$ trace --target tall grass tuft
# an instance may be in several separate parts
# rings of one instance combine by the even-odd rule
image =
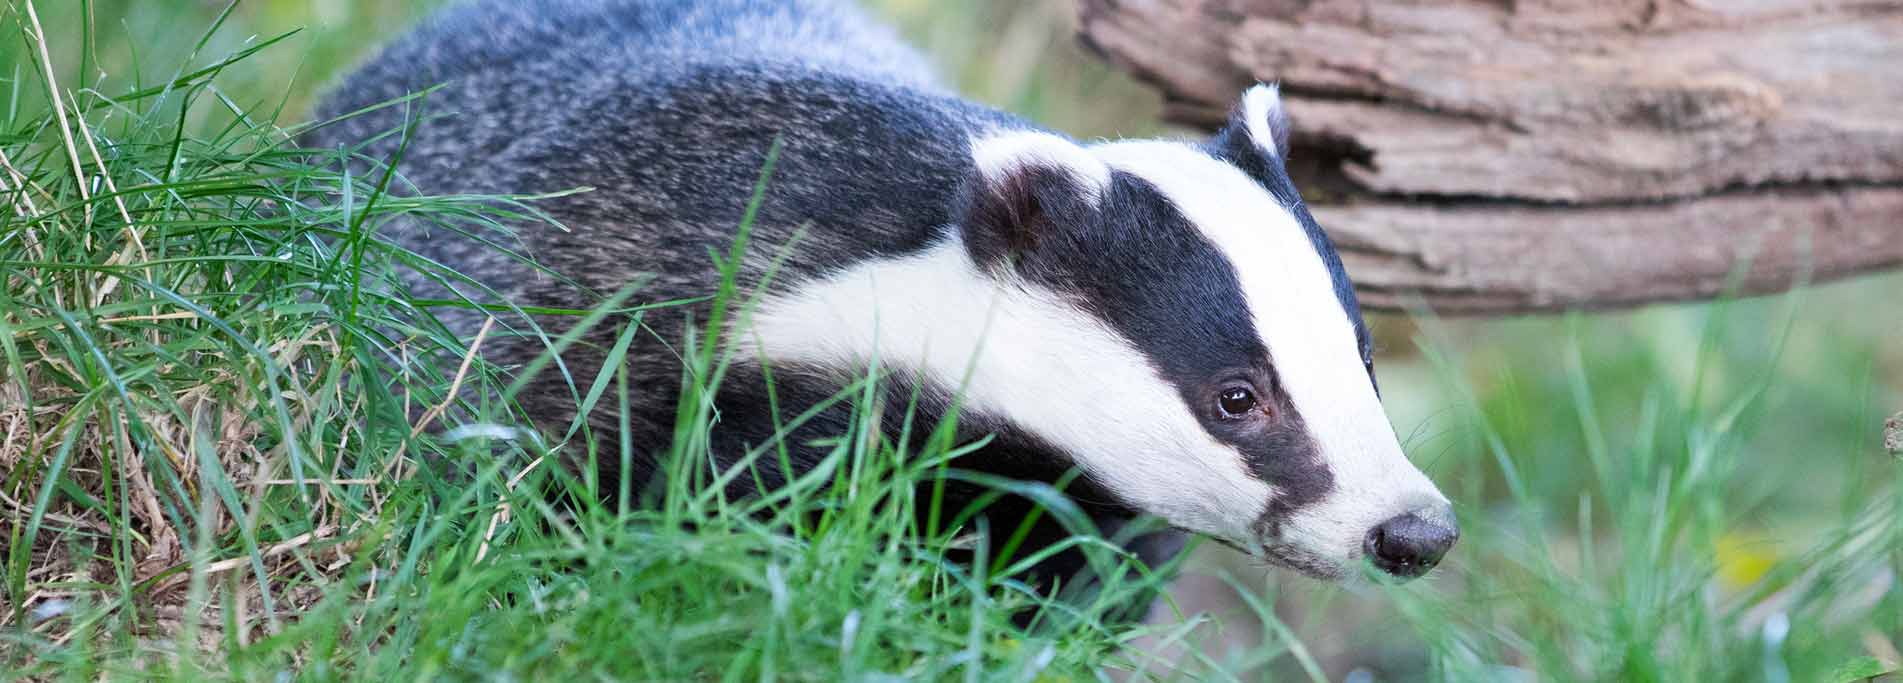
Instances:
[[[215,81],[220,72],[287,36],[266,37],[230,56],[185,64],[169,79],[109,89],[72,77],[52,57],[65,41],[49,33],[32,2],[3,15],[19,41],[0,136],[0,281],[0,510],[6,526],[0,536],[0,662],[18,666],[23,653],[49,652],[80,670],[110,660],[94,649],[161,635],[184,642],[213,633],[238,644],[283,628],[338,569],[384,553],[364,535],[429,492],[417,462],[442,447],[420,438],[410,418],[427,407],[450,405],[455,383],[477,395],[497,378],[480,362],[458,370],[422,360],[465,355],[464,345],[386,276],[399,263],[453,277],[376,238],[377,229],[395,220],[453,222],[466,231],[534,217],[521,197],[402,197],[385,190],[390,174],[353,175],[341,151],[317,157],[295,148],[273,113],[241,106]],[[201,49],[220,26],[215,22],[196,43]],[[93,44],[90,23],[82,23],[82,44]]]
[[[1570,318],[1571,340],[1552,354],[1562,371],[1539,387],[1508,384],[1489,406],[1466,379],[1476,371],[1428,343],[1427,356],[1465,408],[1455,419],[1457,435],[1504,493],[1489,508],[1463,510],[1463,544],[1473,549],[1430,587],[1384,591],[1394,608],[1427,648],[1426,671],[1439,680],[1846,681],[1836,673],[1895,671],[1903,617],[1903,502],[1895,494],[1903,480],[1903,462],[1885,462],[1866,439],[1817,436],[1812,448],[1783,454],[1768,446],[1762,425],[1778,422],[1775,377],[1805,292],[1785,296],[1785,314],[1758,323],[1769,341],[1768,362],[1726,382],[1715,377],[1733,369],[1716,349],[1727,333],[1730,302],[1715,303],[1704,326],[1688,382],[1681,384],[1657,378],[1604,390],[1595,382],[1615,382],[1608,351],[1590,352],[1580,317]],[[1812,473],[1814,479],[1847,481],[1839,509],[1784,521],[1754,470]],[[1514,453],[1529,415],[1554,418],[1563,435],[1543,437],[1554,447],[1536,452]],[[1804,528],[1801,536],[1766,533],[1765,527]],[[1606,407],[1634,415],[1609,420]],[[1852,412],[1877,413],[1850,400]]]

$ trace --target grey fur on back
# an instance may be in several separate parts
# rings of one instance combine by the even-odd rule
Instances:
[[[1008,115],[960,100],[936,84],[923,58],[848,4],[831,0],[477,0],[452,7],[387,47],[335,87],[318,112],[327,119],[442,84],[425,102],[428,114],[399,165],[405,181],[422,192],[535,193],[590,187],[592,191],[540,203],[569,230],[538,224],[517,225],[517,245],[540,263],[598,294],[613,293],[635,278],[652,278],[637,300],[660,301],[706,296],[719,282],[709,255],[730,245],[772,143],[784,145],[754,229],[755,244],[742,277],[750,282],[803,231],[774,284],[788,286],[866,258],[910,253],[944,238],[958,190],[973,172],[969,136],[983,129],[1030,127]],[[448,231],[399,224],[385,227],[383,236],[483,282],[507,301],[525,305],[587,307],[595,301],[559,281]],[[630,357],[631,374],[643,389],[635,416],[634,443],[664,449],[679,384],[679,361],[653,338],[678,343],[689,315],[704,321],[703,306],[651,313],[645,321],[654,331]],[[304,142],[318,148],[347,148],[401,126],[400,106],[321,128]],[[521,397],[543,426],[565,424],[576,401],[552,371]],[[507,336],[489,342],[490,355],[516,361],[541,353],[541,343]],[[593,377],[600,360],[571,350],[563,359],[574,377]],[[758,443],[765,435],[729,415],[722,428],[734,441]],[[362,152],[386,160],[396,151],[397,136],[387,135]],[[462,334],[474,333],[476,315],[449,315]],[[607,347],[614,331],[603,329],[588,341]]]
[[[333,90],[318,112],[323,119],[441,85],[448,87],[430,99],[430,110],[452,114],[424,130],[428,139],[458,144],[418,145],[412,160],[448,155],[467,160],[475,153],[500,151],[565,121],[562,113],[594,103],[602,93],[634,85],[663,82],[708,65],[748,65],[780,73],[830,74],[936,93],[943,92],[924,58],[851,6],[831,0],[466,0],[441,11],[384,49]],[[355,143],[391,129],[400,121],[388,115],[353,118],[323,133],[320,143]],[[407,169],[412,179],[427,187],[431,178],[427,168]],[[370,153],[394,151],[394,140],[372,148]],[[497,185],[470,177],[472,187]]]

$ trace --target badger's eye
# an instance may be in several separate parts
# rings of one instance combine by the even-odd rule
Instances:
[[[1240,387],[1234,387],[1223,390],[1218,396],[1218,406],[1225,417],[1234,418],[1242,417],[1255,410],[1258,404],[1256,396],[1248,389]]]

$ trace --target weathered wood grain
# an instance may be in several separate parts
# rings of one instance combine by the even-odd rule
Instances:
[[[1348,248],[1351,271],[1374,307],[1393,307],[1409,292],[1443,311],[1495,312],[1620,305],[1717,295],[1735,272],[1744,292],[1787,288],[1800,273],[1823,280],[1903,262],[1903,1],[1779,0],[1080,0],[1080,32],[1085,42],[1166,93],[1169,118],[1197,127],[1218,123],[1240,90],[1256,80],[1281,82],[1295,128],[1292,172],[1317,200],[1324,225]]]

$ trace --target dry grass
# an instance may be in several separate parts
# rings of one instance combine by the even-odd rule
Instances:
[[[375,159],[345,170],[346,150],[313,155],[290,144],[295,133],[238,108],[211,80],[220,69],[284,37],[268,38],[229,59],[158,85],[114,94],[61,82],[35,2],[25,2],[6,17],[26,40],[30,71],[12,82],[13,115],[0,142],[0,190],[8,198],[0,256],[6,292],[0,295],[0,427],[0,514],[7,524],[0,546],[6,569],[0,600],[0,629],[30,621],[23,635],[62,645],[92,625],[69,618],[78,601],[117,603],[91,616],[129,615],[132,632],[164,633],[168,615],[238,604],[238,638],[274,631],[352,560],[366,525],[382,522],[393,492],[419,470],[412,447],[464,384],[490,381],[459,342],[381,274],[407,256],[370,234],[388,220],[457,221],[467,231],[528,214],[517,199],[504,197],[384,197]],[[447,388],[430,357],[468,355]],[[179,124],[186,118],[216,122],[201,138]]]

